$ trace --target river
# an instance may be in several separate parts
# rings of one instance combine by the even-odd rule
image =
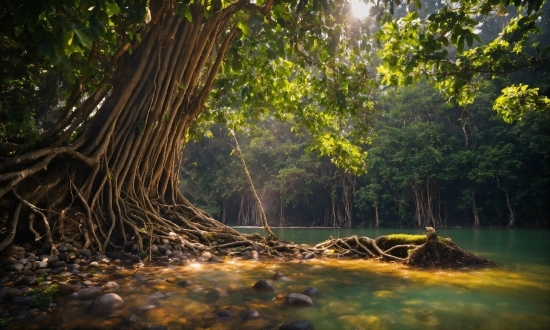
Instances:
[[[437,270],[413,269],[398,264],[367,260],[313,259],[282,263],[262,260],[257,261],[232,259],[220,264],[206,264],[194,263],[189,266],[173,266],[162,268],[141,268],[135,277],[133,270],[121,271],[126,279],[117,280],[121,286],[118,294],[124,299],[126,306],[123,312],[109,317],[100,317],[87,313],[83,302],[59,299],[59,311],[40,322],[14,324],[14,328],[40,329],[45,326],[62,329],[112,328],[219,329],[276,329],[278,324],[295,320],[306,320],[313,324],[316,330],[349,329],[550,329],[550,231],[493,229],[489,230],[455,229],[437,229],[440,236],[450,237],[462,248],[497,262],[499,266],[483,269]],[[353,234],[374,237],[390,233],[421,233],[422,230],[384,229],[373,230],[301,229],[287,229],[273,228],[274,232],[281,238],[301,243],[316,243],[324,240],[330,235],[344,237]],[[310,286],[315,286],[321,293],[313,297],[314,307],[290,307],[283,304],[285,294],[300,293]],[[271,279],[276,270],[286,274],[286,278],[274,281],[276,293],[260,293],[252,291],[251,286],[260,279]],[[252,308],[260,313],[260,318],[245,320],[240,317],[241,313]],[[96,273],[90,280],[99,282],[107,280]],[[256,228],[237,228],[244,232],[262,232]],[[182,280],[192,281],[185,286],[180,285]]]

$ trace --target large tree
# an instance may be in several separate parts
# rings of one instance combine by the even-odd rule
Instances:
[[[356,110],[371,105],[364,97],[373,79],[374,67],[366,61],[373,45],[369,32],[374,24],[354,20],[350,14],[350,3],[341,0],[259,1],[239,0],[233,1],[91,0],[24,2],[9,0],[0,5],[3,66],[23,69],[3,78],[3,100],[16,100],[2,105],[3,118],[21,111],[20,123],[35,120],[37,115],[23,93],[47,87],[45,76],[63,77],[49,83],[59,87],[53,94],[65,100],[50,100],[52,110],[45,124],[27,128],[34,133],[15,131],[1,135],[0,196],[5,239],[0,244],[0,251],[12,242],[16,232],[32,233],[47,248],[53,248],[53,241],[68,238],[99,250],[123,245],[132,240],[143,250],[145,237],[150,242],[163,238],[175,240],[192,250],[215,242],[229,244],[244,239],[237,232],[221,224],[189,203],[178,190],[178,171],[183,146],[203,109],[218,75],[223,73],[227,88],[218,85],[217,97],[239,94],[242,102],[265,108],[277,105],[280,117],[286,112],[314,133],[321,151],[333,157],[337,163],[360,171],[362,154],[349,142],[357,120],[363,120]],[[459,38],[430,38],[422,45],[424,53],[448,43],[457,45],[460,53],[465,41],[470,45],[472,21],[459,17],[438,15],[434,24],[453,23],[467,28],[451,33]],[[482,2],[468,1],[468,15],[488,14],[509,3],[505,1]],[[398,1],[384,1],[373,11],[381,22],[387,21]],[[540,0],[516,2],[530,14],[540,9]],[[236,83],[244,77],[259,82],[242,89]],[[379,40],[393,46],[388,30]],[[537,23],[534,15],[527,23]],[[394,58],[384,57],[391,64]]]

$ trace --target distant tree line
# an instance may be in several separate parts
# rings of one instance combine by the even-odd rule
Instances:
[[[354,175],[336,167],[327,159],[307,150],[312,139],[305,133],[291,131],[291,126],[274,119],[265,119],[239,135],[240,144],[257,189],[272,226],[408,227],[417,226],[548,226],[550,219],[550,119],[546,112],[529,112],[521,122],[505,123],[490,107],[499,86],[486,83],[473,106],[452,106],[435,90],[425,85],[397,89],[380,96],[370,135],[372,142],[368,149],[366,173]],[[180,185],[187,187],[186,197],[224,223],[235,225],[259,225],[259,214],[239,159],[231,154],[234,148],[225,128],[220,125],[212,127],[213,137],[189,144],[185,149]]]

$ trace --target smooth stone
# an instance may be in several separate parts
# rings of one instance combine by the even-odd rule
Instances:
[[[282,324],[279,328],[279,330],[314,330],[314,329],[313,325],[309,322],[304,320],[296,320],[298,321],[294,321]]]
[[[57,248],[60,253],[67,252],[68,252],[68,248],[64,245],[61,245],[57,247]]]
[[[172,258],[178,258],[182,260],[183,260],[184,255],[183,252],[179,251],[173,251],[171,255]]]
[[[124,300],[118,295],[114,293],[108,293],[98,297],[94,300],[90,306],[90,310],[94,313],[99,314],[111,314],[123,308],[124,306]]]
[[[53,256],[49,256],[47,259],[48,263],[52,264],[53,263],[59,261],[59,260],[58,256],[52,255]]]
[[[309,253],[307,254],[302,258],[305,259],[311,259],[315,258],[315,254],[313,253]]]
[[[165,249],[164,245],[156,245],[157,249],[160,254],[160,255],[164,255],[166,252],[166,247]]]
[[[48,265],[49,264],[45,261],[41,261],[39,262],[38,263],[38,268],[46,268]]]
[[[82,289],[80,286],[70,284],[60,283],[58,285],[58,289],[61,295],[69,295],[79,291]]]
[[[34,272],[30,270],[27,270],[23,271],[22,275],[29,276],[33,276],[34,274]]]
[[[272,292],[276,291],[276,290],[272,283],[267,280],[263,279],[261,279],[254,284],[253,289],[258,291],[267,292]]]
[[[251,309],[253,310],[248,310],[242,313],[241,316],[242,318],[246,320],[251,319],[259,318],[260,317],[260,313],[256,310],[255,310]]]
[[[202,255],[202,257],[206,260],[210,259],[212,256],[213,255],[209,252],[203,252]]]
[[[26,265],[30,262],[29,261],[28,259],[22,259],[17,262],[24,265]]]
[[[50,268],[42,268],[37,270],[33,273],[36,275],[40,275],[49,273],[53,270]]]
[[[111,291],[118,291],[120,287],[121,286],[117,283],[113,281],[109,281],[111,282],[107,282],[104,286],[103,284],[103,289]]]
[[[37,284],[37,280],[35,276],[30,276],[24,275],[14,284],[17,285],[35,285]]]
[[[80,253],[80,255],[86,256],[88,259],[91,255],[91,251],[88,249],[83,249],[79,251]]]
[[[150,253],[153,255],[158,256],[162,255],[157,245],[152,245],[150,248]]]
[[[181,266],[188,266],[192,263],[188,260],[183,260],[178,264]]]
[[[96,261],[91,262],[88,266],[91,267],[99,268],[100,266],[98,262]]]
[[[221,319],[228,319],[232,317],[234,315],[231,312],[226,310],[223,310],[216,313],[216,316]]]
[[[311,298],[308,296],[303,294],[295,293],[289,293],[285,299],[285,304],[295,306],[313,306],[313,302]]]
[[[66,267],[67,265],[65,261],[55,261],[57,262],[52,262],[51,265],[52,268],[59,268]]]
[[[14,263],[16,264],[12,264],[9,266],[9,270],[14,271],[22,271],[24,267],[24,265],[19,263]]]
[[[38,293],[37,295],[21,296],[16,297],[12,299],[11,303],[14,304],[27,304],[34,300],[34,299],[39,297]]]
[[[280,271],[277,271],[273,276],[272,278],[275,280],[280,279],[286,277],[286,275]]]
[[[163,245],[167,252],[168,251],[172,251],[173,249],[172,245],[171,245],[167,243],[163,244]]]
[[[258,259],[259,254],[258,253],[258,252],[254,250],[250,252],[250,257],[253,259]]]
[[[23,295],[23,292],[20,290],[13,288],[9,288],[4,291],[0,292],[0,297],[4,300],[11,300],[15,298]]]
[[[307,288],[301,293],[308,296],[311,296],[316,295],[320,293],[318,289],[316,287],[312,286],[311,286]]]
[[[7,257],[9,258],[4,259],[3,264],[5,264],[5,265],[17,263],[17,260],[16,259],[12,257]]]
[[[220,258],[216,256],[211,256],[208,260],[208,262],[215,263],[223,263],[223,260]]]
[[[0,279],[0,283],[5,283],[10,281],[10,277],[8,276],[4,276]]]
[[[67,262],[69,260],[69,256],[68,253],[64,252],[62,254],[61,252],[58,256],[59,261],[62,261]]]
[[[247,251],[243,251],[242,250],[241,255],[245,257],[250,257],[251,253],[249,250],[245,250]]]
[[[89,287],[82,289],[70,295],[69,297],[80,300],[87,300],[96,298],[102,295],[103,294],[103,290],[101,288],[97,287]]]
[[[161,239],[162,244],[169,244],[170,241],[168,239],[162,238],[164,239]]]

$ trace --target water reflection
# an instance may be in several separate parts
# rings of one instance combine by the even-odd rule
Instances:
[[[283,322],[301,319],[309,320],[318,329],[545,329],[550,325],[550,281],[547,277],[549,266],[541,266],[540,271],[526,272],[505,267],[471,270],[416,270],[393,263],[384,263],[367,260],[314,260],[284,263],[241,260],[228,260],[222,264],[194,265],[190,267],[175,267],[171,269],[143,268],[133,277],[131,269],[125,272],[127,280],[119,280],[121,288],[119,293],[126,303],[125,311],[119,315],[101,318],[86,314],[85,302],[61,301],[59,312],[46,321],[62,329],[91,328],[141,328],[155,325],[175,329],[259,329],[274,327]],[[322,293],[313,297],[314,307],[290,307],[283,304],[284,295],[293,292],[299,293],[312,284]],[[257,293],[250,288],[259,279],[270,279],[277,270],[287,274],[285,279],[273,281],[277,291],[273,293]],[[239,315],[250,309],[257,310],[261,316],[256,319],[244,319]],[[43,324],[21,324],[21,329],[40,328]],[[231,315],[222,318],[218,315]]]

